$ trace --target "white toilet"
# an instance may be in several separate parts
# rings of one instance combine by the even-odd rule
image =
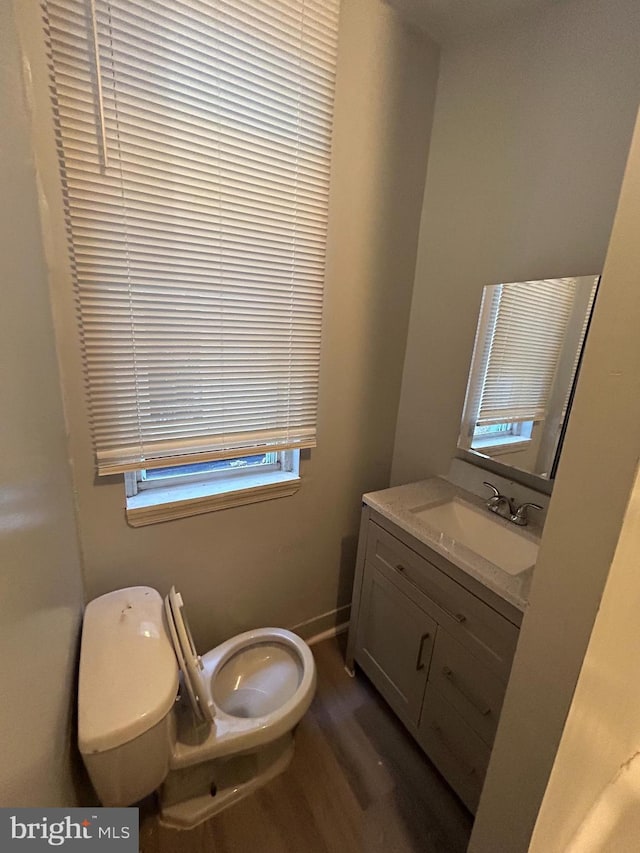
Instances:
[[[85,611],[81,646],[79,688],[78,745],[98,796],[104,806],[128,806],[159,788],[162,822],[178,828],[191,828],[257,788],[285,769],[293,754],[293,729],[310,706],[316,687],[315,661],[304,640],[284,629],[264,628],[240,634],[199,657],[182,611],[182,598],[173,588],[164,601],[155,589],[135,586],[109,593],[90,602]]]

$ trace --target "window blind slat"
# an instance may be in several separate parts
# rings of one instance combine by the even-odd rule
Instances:
[[[95,84],[97,69],[83,0],[44,0],[43,4],[72,266],[76,280],[91,417],[100,474],[239,455],[260,447],[260,452],[314,446],[337,31],[337,0],[217,0],[95,0],[103,110],[97,115]],[[107,151],[101,149],[100,118],[103,122]]]

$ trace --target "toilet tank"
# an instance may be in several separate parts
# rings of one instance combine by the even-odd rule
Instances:
[[[109,593],[90,602],[85,610],[82,633],[78,695],[78,736],[79,748],[99,798],[105,806],[129,805],[152,792],[162,783],[168,771],[173,720],[172,710],[178,689],[178,669],[175,654],[165,626],[162,599],[157,591],[148,587],[132,587]]]

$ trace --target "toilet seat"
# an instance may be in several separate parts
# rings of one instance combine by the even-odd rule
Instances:
[[[197,725],[209,724],[210,734],[191,743],[191,737],[179,738],[170,761],[172,768],[185,767],[215,757],[232,754],[240,748],[251,749],[273,740],[293,728],[309,707],[315,691],[316,676],[314,659],[306,643],[292,632],[278,628],[255,629],[233,637],[201,656],[197,653],[185,614],[183,598],[173,586],[163,602],[169,634],[182,675],[186,695]]]
[[[315,665],[311,651],[301,638],[289,631],[278,628],[261,628],[238,635],[222,643],[202,656],[198,655],[185,615],[183,597],[173,587],[163,603],[171,638],[182,674],[187,696],[197,722],[212,724],[209,736],[195,746],[184,744],[178,746],[170,764],[175,767],[185,766],[202,761],[209,757],[231,754],[242,744],[243,749],[253,748],[276,738],[293,727],[308,709],[315,691],[316,678]]]
[[[203,668],[202,660],[196,651],[191,632],[183,612],[184,604],[181,594],[177,592],[173,586],[164,600],[165,613],[171,639],[178,662],[179,667],[183,675],[183,682],[186,688],[188,698],[197,721],[202,722],[213,722],[215,715],[215,708],[201,676]]]

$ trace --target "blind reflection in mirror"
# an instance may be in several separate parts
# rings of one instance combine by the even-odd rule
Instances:
[[[484,288],[465,400],[458,448],[544,478],[553,476],[568,413],[600,276],[584,276],[495,284]]]

